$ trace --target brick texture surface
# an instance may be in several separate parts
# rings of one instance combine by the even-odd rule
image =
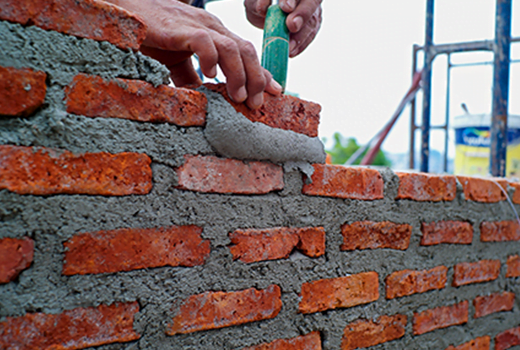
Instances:
[[[396,315],[392,316],[381,316],[377,321],[359,320],[347,325],[344,331],[341,350],[351,350],[369,347],[398,339],[404,336],[407,320],[406,315]]]
[[[475,308],[475,312],[474,317],[477,318],[486,316],[493,313],[504,311],[511,311],[514,305],[515,298],[515,294],[511,292],[504,292],[500,293],[496,293],[486,296],[481,296],[474,299],[473,303]]]
[[[269,126],[285,130],[289,130],[312,137],[317,137],[320,117],[321,106],[315,103],[310,102],[288,95],[282,95],[274,96],[264,92],[264,103],[260,108],[253,110],[249,109],[243,102],[239,104],[232,101],[229,97],[227,93],[225,84],[205,84],[205,86],[211,90],[219,93],[234,107],[236,111],[241,113],[248,119],[254,122],[260,122]]]
[[[439,266],[432,269],[420,271],[406,270],[398,271],[391,274],[385,279],[386,287],[386,295],[387,299],[391,299],[418,293],[423,293],[432,290],[436,290],[444,288],[447,282],[447,267],[443,266]]]
[[[47,195],[64,193],[65,194],[113,195],[146,194],[152,189],[152,173],[150,165],[151,161],[147,155],[134,153],[121,153],[113,155],[108,153],[88,153],[76,155],[64,150],[56,150],[40,148],[0,145],[0,189],[4,189],[21,194]]]
[[[137,17],[121,8],[99,0],[84,0],[80,1],[70,0],[3,0],[0,9],[0,19],[27,25],[33,24],[47,30],[53,30],[67,34],[99,41],[108,41],[124,50],[129,48],[137,50],[146,36],[146,27]]]
[[[341,229],[343,237],[343,243],[340,250],[356,250],[384,248],[403,250],[408,248],[412,231],[412,227],[407,224],[398,224],[390,222],[381,222],[363,221],[342,225]]]
[[[242,350],[322,350],[320,332],[313,332],[308,334],[294,338],[290,339],[280,339],[269,343],[261,344],[256,346],[244,348]]]
[[[413,334],[418,335],[433,331],[437,329],[445,328],[456,325],[467,323],[468,319],[468,308],[469,304],[467,300],[454,305],[441,307],[430,309],[420,313],[414,313],[413,324]]]
[[[22,238],[24,239],[6,238],[0,239],[0,283],[7,283],[15,279],[20,273],[22,271],[28,268],[31,264],[33,260],[34,250],[34,241],[27,237]]]
[[[452,346],[450,346],[445,350],[490,350],[490,346],[491,338],[488,336],[483,336],[485,337],[480,337],[463,344],[460,345],[456,347]]]
[[[109,273],[139,269],[166,266],[190,266],[203,265],[210,252],[210,242],[201,238],[202,228],[195,226],[172,226],[174,227],[140,229],[136,228],[107,231],[101,231],[76,235],[63,245],[66,249],[63,270],[63,275]]]
[[[520,241],[520,227],[517,221],[502,221],[498,222],[482,222],[480,226],[481,236],[481,241],[486,242],[516,241]]]
[[[441,243],[458,244],[471,244],[473,237],[473,228],[471,224],[467,222],[451,221],[439,221],[441,222],[423,223],[421,225],[421,230],[423,234],[420,244],[424,246],[436,245]]]
[[[254,161],[245,162],[233,159],[221,158],[210,156],[185,156],[185,163],[177,169],[178,180],[179,182],[178,187],[179,189],[210,193],[260,194],[264,194],[273,191],[283,189],[284,184],[283,179],[283,171],[281,167],[270,163]]]
[[[296,228],[280,227],[282,228],[237,230],[229,234],[232,244],[230,250],[235,260],[238,259],[246,263],[269,260],[283,259],[289,257],[290,253],[296,248],[304,254],[311,257],[317,257],[325,254],[325,233],[324,229],[320,227],[314,228]]]
[[[336,165],[332,165],[314,164],[314,171],[311,184],[304,184],[302,192],[308,195],[342,198],[347,199],[370,200],[382,199],[383,195],[384,185],[383,180],[379,172],[373,169],[357,167],[348,167]]]
[[[507,260],[507,269],[506,276],[507,278],[516,277],[520,277],[520,257],[519,255],[515,255],[513,256],[509,256]]]
[[[509,329],[503,332],[498,334],[495,338],[495,350],[504,350],[520,344],[520,326],[515,328]]]
[[[325,279],[304,283],[301,289],[301,300],[299,306],[299,312],[305,314],[340,308],[346,308],[358,305],[365,304],[375,301],[379,298],[379,289],[378,274],[375,272],[368,272],[348,276],[330,279]]]
[[[503,189],[507,190],[508,180],[500,179],[487,179],[462,176],[457,176],[458,181],[462,184],[464,193],[466,200],[489,203],[493,203],[505,200],[507,198],[502,190]]]
[[[499,260],[482,260],[474,263],[465,262],[467,263],[460,263],[454,266],[454,272],[452,285],[456,287],[473,283],[478,283],[490,281],[497,279],[499,277],[501,264]]]
[[[272,285],[263,290],[257,290],[253,288],[241,291],[231,292],[208,292],[201,294],[192,296],[185,300],[176,311],[172,324],[168,327],[167,334],[170,335],[190,333],[198,331],[221,328],[225,327],[274,318],[280,312],[282,305],[280,288],[276,285]]]
[[[520,183],[518,182],[509,182],[509,185],[514,188],[514,193],[512,198],[511,199],[514,204],[520,204]]]
[[[35,71],[31,69],[27,68],[20,69],[4,67],[0,66],[0,115],[13,116],[28,116],[42,106],[46,95],[46,73],[39,71]]]
[[[106,344],[136,340],[140,337],[133,329],[134,316],[139,310],[139,304],[135,303],[115,304],[108,306],[102,305],[95,308],[79,308],[66,311],[59,314],[52,314],[36,313],[14,318],[8,317],[6,321],[0,323],[0,349],[52,349],[56,350],[73,349],[81,349]]]
[[[90,117],[120,118],[146,122],[164,122],[171,123],[181,126],[203,126],[205,123],[207,100],[204,94],[192,90],[161,85],[156,87],[146,82],[134,80],[118,79],[107,81],[97,76],[79,74],[74,79],[72,83],[65,88],[67,112]]]
[[[396,199],[409,199],[417,201],[430,201],[434,202],[443,201],[451,201],[455,199],[456,191],[456,180],[454,176],[443,176],[420,173],[410,173],[396,172],[400,182],[398,192]]]

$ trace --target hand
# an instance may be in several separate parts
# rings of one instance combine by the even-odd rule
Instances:
[[[280,0],[279,4],[282,10],[288,14],[286,23],[290,33],[290,48],[289,46],[290,57],[294,57],[301,53],[312,41],[318,33],[322,20],[322,11],[321,4],[322,0]],[[263,28],[268,7],[270,6],[272,0],[245,0],[244,3],[248,20],[254,25],[259,28]]]
[[[246,102],[250,108],[259,108],[263,103],[263,90],[274,95],[281,93],[281,87],[272,78],[269,72],[261,67],[253,45],[237,36],[224,27],[220,20],[206,11],[190,6],[176,0],[106,0],[134,13],[144,20],[147,26],[147,35],[140,50],[163,63],[170,69],[172,79],[176,86],[200,85],[201,82],[191,63],[191,55],[194,53],[198,55],[201,69],[204,75],[210,78],[216,77],[217,71],[216,66],[219,65],[227,79],[227,88],[229,96],[236,102]]]

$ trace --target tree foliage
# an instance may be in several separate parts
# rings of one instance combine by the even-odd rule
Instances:
[[[333,164],[344,164],[361,146],[357,142],[355,138],[347,138],[342,135],[337,131],[333,136],[334,143],[330,149],[326,149],[326,152],[331,156]],[[391,166],[391,162],[387,159],[383,151],[380,149],[376,156],[372,165],[385,166]],[[359,165],[368,150],[364,151],[352,165]]]

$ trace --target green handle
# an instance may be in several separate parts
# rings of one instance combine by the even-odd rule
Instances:
[[[279,6],[275,4],[269,7],[267,12],[264,29],[262,59],[262,66],[270,72],[275,80],[281,85],[283,90],[285,90],[287,76],[289,52],[289,32],[286,23],[287,14],[283,12]]]

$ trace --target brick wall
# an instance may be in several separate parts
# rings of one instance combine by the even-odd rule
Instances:
[[[362,349],[520,349],[520,227],[503,191],[509,194],[516,210],[520,209],[520,185],[509,181],[395,172],[389,170],[315,164],[311,184],[300,173],[269,162],[222,158],[204,138],[206,114],[213,109],[243,113],[249,120],[313,137],[318,133],[319,105],[290,97],[267,97],[267,104],[255,113],[240,105],[229,104],[223,86],[208,86],[223,96],[165,86],[166,68],[134,51],[143,40],[145,28],[136,16],[99,1],[43,0],[37,3],[25,1],[7,1],[0,9],[0,32],[3,48],[0,52],[0,325],[0,349]]]

